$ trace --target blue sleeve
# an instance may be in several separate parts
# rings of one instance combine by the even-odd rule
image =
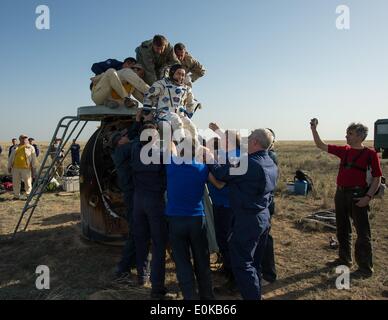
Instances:
[[[226,182],[230,181],[235,177],[230,175],[230,164],[221,165],[217,163],[213,164],[209,164],[208,167],[210,171],[218,181],[219,180]]]
[[[97,75],[98,75],[106,71],[111,68],[116,69],[114,70],[119,70],[123,67],[122,66],[123,63],[115,59],[109,59],[107,60],[102,62],[94,63],[92,66],[91,70]]]
[[[272,159],[276,166],[278,166],[278,158],[276,152],[272,150],[268,151],[268,154],[271,159]]]
[[[135,121],[130,127],[128,130],[128,136],[129,140],[131,140],[135,139],[135,138],[140,136],[141,122],[139,122]]]
[[[93,64],[91,69],[94,74],[96,75],[103,74],[101,73],[105,72],[103,66],[102,67],[102,62],[98,63],[95,63]]]
[[[40,153],[40,150],[38,146],[35,147],[36,151],[35,149],[36,155],[38,157]]]

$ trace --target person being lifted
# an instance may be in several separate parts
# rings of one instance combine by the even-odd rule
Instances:
[[[194,99],[191,88],[184,84],[185,75],[185,71],[182,65],[176,64],[170,68],[169,77],[165,78],[154,83],[145,95],[143,105],[143,109],[146,113],[155,112],[155,118],[160,128],[163,122],[166,122],[170,124],[174,133],[174,141],[181,141],[186,135],[185,130],[188,130],[193,138],[198,138],[198,135],[196,127],[190,119],[194,113],[197,103]]]

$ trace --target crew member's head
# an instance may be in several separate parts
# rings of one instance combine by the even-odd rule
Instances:
[[[187,51],[185,45],[182,43],[177,43],[174,47],[174,51],[177,57],[180,61],[180,62],[184,62],[183,61],[187,53]]]
[[[141,64],[138,63],[134,65],[131,68],[140,78],[144,78],[145,73],[144,68]]]
[[[269,150],[269,149],[273,143],[274,139],[272,133],[267,129],[255,129],[248,138],[248,154],[251,154],[256,152],[265,150]]]
[[[170,80],[174,82],[179,85],[182,85],[184,82],[186,74],[185,70],[182,65],[178,64],[175,64],[170,68],[169,75]]]
[[[351,123],[348,127],[346,136],[347,144],[351,146],[355,145],[360,144],[365,141],[368,135],[368,128],[364,125],[360,123]]]
[[[124,60],[123,65],[122,67],[125,68],[130,68],[136,64],[137,62],[137,60],[136,59],[132,57],[129,57]]]
[[[152,45],[153,49],[154,52],[159,55],[163,54],[167,47],[168,43],[167,39],[162,35],[155,35],[153,39]]]

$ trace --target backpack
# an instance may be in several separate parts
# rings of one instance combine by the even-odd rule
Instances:
[[[309,192],[313,191],[313,182],[311,177],[310,177],[305,173],[301,170],[297,170],[295,174],[294,181],[298,180],[301,181],[306,181],[308,184],[307,192],[309,193]]]
[[[80,167],[77,165],[70,164],[65,170],[65,172],[64,176],[66,177],[70,177],[79,176],[80,174]]]

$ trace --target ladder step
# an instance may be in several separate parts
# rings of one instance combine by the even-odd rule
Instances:
[[[27,206],[24,211],[25,212],[33,208],[36,208],[37,206],[37,204],[32,205],[28,206]]]

